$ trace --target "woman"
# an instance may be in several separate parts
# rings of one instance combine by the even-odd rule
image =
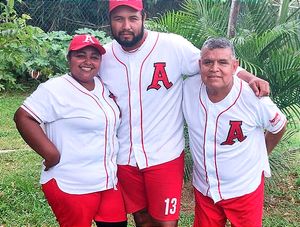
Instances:
[[[49,80],[38,87],[24,102],[20,108],[16,111],[14,119],[18,130],[26,143],[44,159],[40,182],[45,196],[61,227],[90,227],[94,219],[98,227],[127,227],[126,214],[120,189],[117,183],[116,170],[117,172],[116,157],[118,150],[118,142],[116,138],[116,131],[119,124],[119,109],[100,79],[97,75],[101,62],[102,56],[106,51],[95,37],[88,35],[75,35],[69,46],[67,58],[70,69],[70,73]],[[44,130],[39,126],[44,123]]]

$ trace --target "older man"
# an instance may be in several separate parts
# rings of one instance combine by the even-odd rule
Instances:
[[[281,139],[286,127],[286,118],[269,97],[258,98],[254,94],[249,85],[234,75],[238,66],[233,47],[227,39],[222,38],[212,39],[205,41],[201,50],[201,58],[199,62],[201,76],[190,78],[184,82],[183,108],[186,121],[188,125],[191,151],[194,162],[193,183],[196,201],[194,227],[224,227],[228,218],[234,227],[262,227],[262,217],[264,192],[264,176],[270,177],[270,170],[268,160],[268,155]]]

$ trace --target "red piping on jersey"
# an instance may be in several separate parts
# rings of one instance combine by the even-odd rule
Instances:
[[[140,122],[141,128],[141,139],[142,147],[146,162],[146,166],[148,167],[148,160],[144,145],[143,121],[142,100],[142,88],[141,84],[142,70],[143,66],[146,60],[150,55],[154,49],[158,41],[159,35],[159,33],[154,44],[152,48],[145,58],[144,59],[141,65],[139,76],[139,82],[140,106],[141,124]],[[131,96],[129,81],[128,70],[126,64],[121,61],[117,56],[115,53],[113,46],[114,47],[112,44],[112,52],[117,61],[125,67],[126,71],[127,82],[128,90],[128,94],[129,100],[128,104],[129,108],[130,130],[130,151],[128,160],[128,164],[130,163],[130,159],[132,151],[132,132],[131,113],[131,104],[130,100]]]
[[[110,107],[112,110],[114,114],[114,124],[113,128],[115,132],[116,130],[116,123],[117,119],[115,111],[108,101],[106,99],[104,95],[104,84],[102,80],[99,76],[97,76],[100,81],[102,85],[103,90],[102,91],[102,96],[103,98]],[[115,141],[115,137],[113,137],[113,141],[112,146],[113,144],[113,150],[111,158],[111,162],[113,163],[113,160],[112,159],[114,155],[115,151],[115,146],[114,148]]]
[[[240,89],[238,95],[233,103],[226,109],[221,112],[218,116],[216,120],[215,128],[214,143],[214,151],[215,163],[216,177],[217,175],[218,189],[219,194],[221,201],[223,198],[222,199],[221,187],[219,177],[217,165],[217,150],[216,148],[217,144],[216,142],[217,128],[219,118],[223,113],[227,111],[232,107],[235,105],[241,94],[242,88],[242,81],[240,81]]]
[[[203,147],[202,145],[203,149],[203,160],[205,171],[206,178],[206,182],[208,185],[207,192],[206,190],[206,194],[207,196],[209,191],[210,185],[208,183],[208,176],[206,168],[206,160],[205,155],[206,151],[205,149],[206,139],[207,123],[207,111],[204,104],[203,103],[201,97],[201,91],[202,85],[200,86],[199,95],[199,99],[200,103],[202,106],[205,112],[205,125],[204,132]]]
[[[106,163],[107,147],[107,130],[108,120],[105,112],[101,106],[96,98],[92,96],[88,93],[84,91],[79,88],[74,84],[73,83],[73,82],[66,78],[63,79],[65,79],[73,86],[78,90],[83,93],[91,97],[96,103],[104,113],[106,121],[105,128],[105,139],[106,143],[105,141],[104,158],[104,164],[106,175],[106,188],[108,188],[108,177],[109,179]]]
[[[287,119],[283,122],[282,121],[281,127],[280,125],[279,129],[282,129],[285,124],[287,123]],[[279,132],[273,132],[271,133],[275,133],[275,134]],[[277,129],[277,131],[278,131],[278,130]]]
[[[219,118],[224,112],[228,111],[231,107],[235,105],[241,94],[242,90],[242,80],[240,83],[240,88],[239,93],[234,102],[226,109],[221,112],[218,116],[216,120],[215,128],[214,141],[214,151],[215,169],[218,185],[218,189],[219,195],[221,200],[223,200],[221,189],[220,181],[218,172],[217,161],[217,151],[216,147],[217,143],[216,144],[217,127]],[[206,116],[205,121],[204,140],[204,144],[205,142],[206,137],[207,121],[207,112],[205,106],[202,101],[201,96],[201,87],[200,89],[199,96],[200,102],[203,107],[205,111]],[[204,157],[204,161],[206,177],[206,180],[208,183],[208,179],[206,167],[205,156]],[[206,194],[207,196],[210,187],[209,185]],[[203,150],[205,151],[205,147]],[[203,146],[204,148],[204,145]]]
[[[23,107],[26,108],[26,112],[27,111],[37,119],[39,120],[39,123],[42,123],[42,121],[31,109],[26,106],[27,105],[22,104]]]
[[[132,127],[131,120],[132,122],[131,103],[131,94],[129,82],[128,70],[127,65],[120,60],[115,53],[113,44],[112,46],[112,52],[117,61],[125,67],[126,73],[127,82],[128,96],[129,115],[129,122],[130,122],[129,126],[130,144],[130,148],[128,159],[128,164],[129,166],[132,152],[133,141],[132,143]]]
[[[144,59],[141,65],[140,69],[140,73],[139,77],[140,77],[139,81],[139,85],[140,101],[140,107],[141,123],[140,121],[141,129],[141,139],[142,147],[146,162],[146,166],[148,167],[148,160],[144,145],[144,140],[143,123],[143,114],[142,97],[142,87],[141,83],[142,79],[142,72],[143,66],[145,62],[150,55],[154,49],[158,41],[159,37],[159,32],[158,34],[154,44],[152,48],[145,58]]]

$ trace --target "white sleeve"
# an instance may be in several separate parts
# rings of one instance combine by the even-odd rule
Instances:
[[[264,97],[260,99],[259,100],[259,106],[260,116],[262,123],[262,127],[268,131],[274,134],[278,133],[284,126],[287,120],[286,117],[275,104],[269,97]]]
[[[34,117],[39,123],[44,123],[51,122],[57,119],[57,113],[55,108],[56,104],[55,98],[54,98],[52,93],[46,88],[45,83],[39,85],[37,89],[28,97],[26,98],[21,107]]]
[[[178,47],[179,56],[181,56],[181,73],[184,75],[194,75],[199,73],[199,68],[200,50],[196,47],[189,41],[183,37],[178,35],[175,35],[173,39],[174,45]]]
[[[244,71],[242,70],[246,70],[245,69],[239,66],[238,66],[234,75],[236,75],[237,76],[239,72]]]

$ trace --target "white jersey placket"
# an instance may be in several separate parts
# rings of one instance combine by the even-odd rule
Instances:
[[[219,115],[219,114],[214,107],[214,105],[208,98],[205,94],[205,90],[202,85],[201,93],[202,91],[201,97],[205,97],[205,99],[202,99],[204,105],[207,112],[207,116],[206,128],[207,128],[205,137],[208,139],[206,139],[205,148],[205,154],[204,152],[206,162],[206,166],[208,189],[208,194],[212,197],[214,201],[217,201],[221,199],[221,192],[219,192],[219,185],[217,159],[216,133],[217,127],[217,119]]]
[[[100,80],[96,82],[95,92],[93,92],[93,96],[96,97],[96,101],[98,105],[103,112],[105,116],[107,122],[106,143],[106,154],[105,163],[107,170],[108,177],[111,176],[112,178],[111,180],[113,184],[114,189],[115,188],[117,183],[115,178],[116,174],[116,165],[113,160],[115,155],[115,147],[114,143],[115,143],[114,139],[116,139],[116,124],[117,118],[116,113],[112,106],[109,102],[110,101],[105,98],[105,92],[104,87],[102,81],[100,81]]]
[[[131,93],[130,99],[131,115],[130,123],[132,128],[132,151],[135,157],[136,163],[143,163],[140,165],[145,165],[147,158],[144,152],[143,143],[143,118],[142,120],[143,112],[142,99],[143,91],[143,87],[141,75],[141,71],[142,69],[138,66],[142,65],[142,62],[136,62],[139,60],[135,53],[128,53],[128,64],[129,82]]]

